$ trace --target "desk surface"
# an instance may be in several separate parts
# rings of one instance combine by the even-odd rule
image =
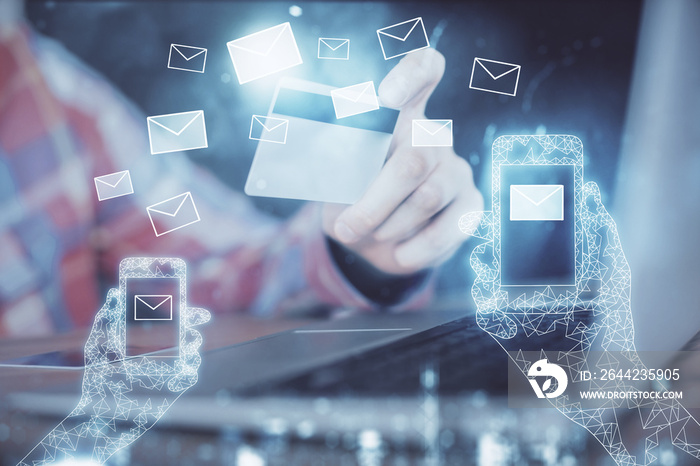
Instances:
[[[231,397],[224,393],[216,395],[223,427],[212,430],[196,424],[190,430],[168,422],[168,413],[157,425],[129,448],[119,453],[109,464],[227,464],[236,465],[381,464],[462,465],[483,462],[483,455],[495,455],[509,461],[517,457],[534,462],[547,455],[605,464],[606,455],[584,430],[553,410],[531,409],[508,409],[507,400],[490,397],[484,390],[457,396],[439,397],[426,393],[398,396],[352,398],[263,396]],[[42,387],[71,384],[75,387],[74,398],[79,399],[82,370],[65,371],[31,368],[0,369],[0,465],[14,464],[59,422],[59,418],[41,415],[42,409],[10,404],[21,394]],[[208,350],[299,327],[312,322],[307,320],[285,320],[265,321],[235,315],[220,317],[202,328]],[[0,341],[0,354],[5,358],[82,347],[86,337],[85,331],[48,338]],[[680,387],[689,398],[683,401],[700,407],[700,390],[694,389],[700,382],[700,356],[683,362],[685,379]],[[197,400],[188,400],[186,393],[172,409],[197,410]],[[377,437],[381,448],[371,447]],[[700,410],[691,410],[699,419]]]

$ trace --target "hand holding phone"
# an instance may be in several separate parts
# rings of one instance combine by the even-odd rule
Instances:
[[[81,399],[75,409],[22,460],[22,465],[67,461],[78,456],[90,457],[102,464],[120,449],[129,445],[151,428],[183,393],[196,384],[201,360],[199,350],[203,338],[196,327],[210,320],[210,314],[206,309],[188,307],[186,301],[186,267],[183,260],[171,258],[127,258],[120,263],[120,287],[109,291],[104,305],[97,314],[85,347],[85,373],[83,378]],[[139,344],[139,338],[145,335],[147,341],[149,332],[160,332],[162,337],[158,345],[166,348],[155,352]]]
[[[648,428],[645,419],[649,412],[668,413],[655,416],[654,428],[643,445],[642,457],[648,457],[659,441],[658,432],[674,432],[673,444],[688,453],[696,441],[685,434],[700,426],[679,402],[669,405],[657,400],[641,404],[595,400],[584,406],[568,396],[569,391],[595,390],[637,391],[636,383],[621,379],[606,382],[592,381],[581,376],[583,370],[600,373],[615,362],[608,357],[589,357],[593,354],[622,355],[617,362],[641,371],[647,370],[636,352],[630,298],[631,276],[614,220],[603,204],[598,185],[583,182],[583,146],[575,136],[501,136],[493,143],[493,212],[467,212],[459,221],[462,232],[485,241],[475,247],[469,259],[476,276],[471,292],[477,308],[476,323],[497,341],[520,371],[532,381],[530,367],[536,370],[543,357],[562,368],[568,380],[568,388],[556,397],[542,399],[541,403],[550,403],[570,419],[586,428],[619,464],[636,462],[633,450],[637,442],[624,443],[616,419],[631,410],[629,418],[641,420],[640,431]]]

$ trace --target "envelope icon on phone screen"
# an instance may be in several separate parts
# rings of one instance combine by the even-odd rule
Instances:
[[[318,43],[318,59],[349,60],[349,49],[350,43],[349,39],[331,38],[319,38]]]
[[[430,46],[429,41],[422,18],[418,17],[410,20],[399,23],[377,30],[377,33],[383,55],[386,60],[407,54]]]
[[[289,22],[281,24],[226,43],[240,85],[298,65],[303,62]]]
[[[173,69],[200,73],[204,73],[207,53],[207,49],[205,48],[176,44],[171,44],[168,62],[168,68]]]
[[[470,81],[469,88],[494,93],[512,96],[516,95],[521,67],[520,65],[481,58],[475,58],[473,64],[472,73]]]
[[[452,120],[432,120],[425,119],[421,120],[412,120],[412,147],[448,147],[453,145],[452,126]]]
[[[332,90],[331,96],[337,119],[343,118],[379,109],[379,104],[374,85],[372,81]]]
[[[564,185],[510,185],[510,221],[560,221],[564,220]]]
[[[94,180],[99,201],[110,199],[134,193],[129,171],[127,170],[122,171],[106,175],[95,177]]]
[[[152,154],[157,154],[196,149],[208,147],[204,115],[203,110],[153,116],[147,117],[149,139]]]
[[[134,320],[161,320],[170,321],[173,317],[173,300],[171,295],[142,295],[136,294],[134,297]]]
[[[184,227],[200,221],[199,215],[190,192],[188,192],[147,207],[147,212],[156,236],[161,236]]]

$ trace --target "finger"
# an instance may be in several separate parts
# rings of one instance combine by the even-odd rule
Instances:
[[[195,385],[198,379],[198,371],[202,361],[199,349],[203,343],[203,339],[199,331],[192,329],[188,329],[185,338],[186,342],[180,349],[181,356],[178,373],[168,381],[168,388],[173,392],[181,392]]]
[[[409,146],[402,146],[397,149],[376,178],[359,201],[345,210],[337,219],[334,226],[334,234],[339,241],[348,244],[356,242],[379,227],[400,204],[430,175],[437,165],[440,155],[445,155],[429,150],[418,150]]]
[[[483,307],[477,309],[477,315],[476,320],[479,327],[497,339],[511,339],[517,334],[518,326],[513,318],[503,311],[491,306],[496,304],[489,303]],[[483,309],[489,309],[485,313]]]
[[[201,308],[187,308],[186,315],[186,324],[187,328],[185,336],[185,341],[180,348],[180,363],[178,373],[168,381],[168,388],[174,392],[181,392],[193,386],[198,381],[198,371],[202,360],[199,350],[202,345],[203,341],[201,333],[193,328],[209,321],[211,317],[211,313],[205,309]]]
[[[191,327],[198,326],[207,323],[211,318],[211,314],[208,310],[201,308],[187,308],[187,315],[186,326]]]
[[[427,101],[442,77],[445,69],[445,60],[442,54],[431,47],[406,55],[387,75],[381,83],[378,90],[379,97],[382,105],[393,108],[401,108],[409,105],[418,113],[423,113]]]
[[[498,276],[499,265],[493,252],[493,243],[483,243],[476,246],[472,251],[470,255],[470,264],[476,275],[475,281],[493,285]]]
[[[424,223],[454,201],[465,187],[464,180],[470,180],[472,176],[471,169],[465,161],[458,157],[454,157],[449,163],[441,162],[425,181],[404,201],[374,233],[374,238],[378,241],[396,241],[408,238],[408,234],[418,226]]]
[[[198,369],[200,361],[199,356],[199,349],[203,343],[203,339],[201,333],[193,329],[189,329],[185,337],[185,342],[180,350],[182,357],[181,359],[184,365],[188,366],[191,369]]]
[[[493,241],[493,214],[489,211],[472,211],[461,216],[459,220],[459,228],[464,234],[488,241]]]
[[[452,254],[462,243],[466,239],[458,227],[457,220],[460,214],[466,210],[479,210],[483,208],[483,199],[475,189],[470,195],[464,195],[447,207],[429,224],[412,238],[398,246],[395,253],[395,259],[401,266],[410,269],[419,269],[439,264]]]
[[[104,304],[98,312],[96,316],[90,333],[87,340],[84,351],[84,361],[86,366],[105,363],[114,358],[119,359],[123,357],[124,349],[124,343],[119,341],[119,323],[125,315],[120,293],[118,289],[113,288],[109,290]]]
[[[592,196],[597,204],[602,206],[600,191],[597,183],[593,182],[587,182],[584,186],[584,197],[587,198]]]
[[[584,211],[584,231],[585,235],[584,264],[582,278],[585,282],[588,289],[598,289],[597,302],[606,309],[629,308],[628,296],[630,284],[630,272],[629,265],[623,251],[615,221],[609,213],[603,204],[599,188],[595,183],[590,182],[584,185],[585,204]],[[591,199],[592,205],[588,206]]]

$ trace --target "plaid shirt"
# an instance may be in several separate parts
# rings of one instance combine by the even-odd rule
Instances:
[[[319,204],[310,204],[289,221],[283,222],[257,211],[246,196],[228,189],[207,172],[191,163],[183,154],[150,155],[145,117],[99,76],[87,68],[55,42],[36,35],[26,28],[21,28],[0,42],[0,335],[39,334],[66,330],[90,324],[105,295],[103,284],[116,284],[119,260],[131,256],[180,257],[187,261],[189,303],[216,311],[242,310],[263,316],[295,308],[312,308],[320,305],[370,308],[374,305],[348,282],[332,260],[321,226]],[[146,207],[188,191],[192,194],[202,221],[157,238],[147,215]],[[129,169],[135,194],[98,202],[92,178]],[[412,293],[414,303],[425,300],[425,293]]]

